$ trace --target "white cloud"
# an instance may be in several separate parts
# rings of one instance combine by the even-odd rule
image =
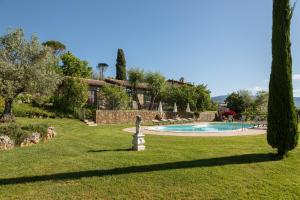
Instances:
[[[300,97],[300,89],[294,89],[293,92],[294,97]]]
[[[253,88],[251,89],[256,92],[264,90],[261,88],[263,87],[257,86],[256,86]]]
[[[246,89],[250,91],[254,94],[255,94],[260,91],[267,91],[267,88],[259,86],[256,86],[254,87]]]
[[[293,80],[300,80],[300,74],[295,74],[292,76]]]
[[[268,91],[268,89],[264,87],[258,86],[254,86],[256,87],[246,89],[248,90],[254,94],[254,95],[259,91]],[[300,97],[300,89],[294,89],[293,92],[293,96],[296,97]]]

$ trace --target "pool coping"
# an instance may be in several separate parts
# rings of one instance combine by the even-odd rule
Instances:
[[[157,126],[142,126],[141,129],[142,132],[147,135],[155,135],[174,136],[184,136],[203,137],[203,136],[210,137],[217,137],[236,136],[259,135],[267,133],[266,132],[266,127],[254,128],[246,128],[243,130],[240,129],[231,131],[219,132],[205,132],[201,133],[193,132],[174,132],[168,131],[154,130],[150,130],[147,128],[154,127],[159,127]],[[122,130],[129,133],[135,133],[135,127],[129,127],[131,128],[126,128]],[[191,124],[201,124],[210,123],[208,122],[202,122],[198,123],[188,123]],[[175,124],[178,125],[189,125],[187,124]]]

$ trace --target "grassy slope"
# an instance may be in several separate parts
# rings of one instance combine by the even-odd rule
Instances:
[[[46,144],[42,143],[37,145],[25,148],[17,148],[10,151],[0,152],[0,199],[122,199],[180,199],[184,198],[195,199],[293,199],[300,198],[300,147],[290,153],[288,158],[282,161],[275,160],[269,153],[274,152],[267,144],[264,136],[253,136],[208,138],[157,136],[146,136],[147,151],[141,152],[126,151],[131,147],[131,136],[121,131],[124,126],[110,126],[88,127],[77,121],[64,119],[60,120],[51,119],[47,120],[37,119],[18,119],[23,122],[37,121],[47,121],[55,125],[59,136]]]

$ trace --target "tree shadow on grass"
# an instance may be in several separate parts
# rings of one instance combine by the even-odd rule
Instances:
[[[126,151],[132,151],[132,148],[127,148],[125,149],[106,149],[96,150],[92,150],[86,151],[89,153],[105,152],[111,152]]]
[[[193,168],[210,167],[230,165],[245,164],[257,163],[264,162],[275,161],[280,159],[274,154],[247,154],[243,155],[229,156],[225,157],[213,158],[195,160],[187,161],[173,162],[156,164],[126,167],[109,169],[97,170],[82,171],[74,172],[69,172],[46,175],[24,177],[10,178],[0,179],[0,185],[20,184],[25,183],[30,183],[42,181],[52,181],[73,180],[82,178],[95,177],[99,177],[117,175],[136,173],[143,173],[148,172],[169,170]]]

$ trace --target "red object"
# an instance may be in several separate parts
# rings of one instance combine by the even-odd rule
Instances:
[[[229,117],[228,116],[230,115],[235,116],[236,114],[236,112],[232,110],[227,110],[229,111],[225,111],[223,112],[223,116]]]

